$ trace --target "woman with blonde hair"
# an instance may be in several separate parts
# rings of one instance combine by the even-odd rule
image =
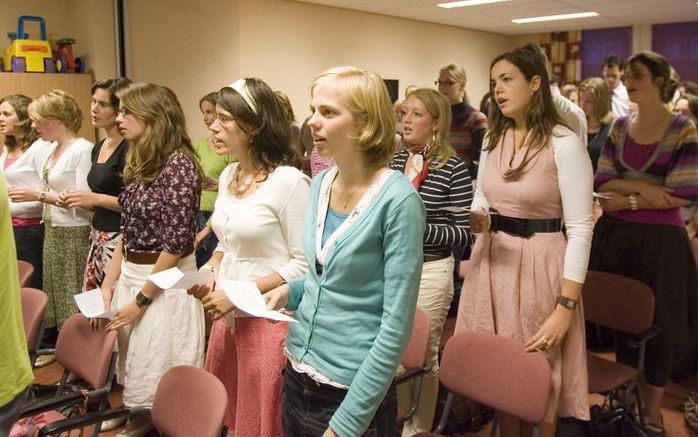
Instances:
[[[579,86],[579,104],[585,114],[587,122],[587,145],[593,168],[595,172],[601,150],[605,144],[609,134],[614,117],[613,116],[611,101],[612,97],[605,80],[599,77],[585,79]]]
[[[422,241],[424,233],[424,208],[421,200],[405,176],[388,167],[393,155],[395,116],[386,87],[379,75],[352,67],[337,67],[321,73],[311,84],[311,117],[309,121],[316,147],[321,154],[335,159],[336,167],[326,170],[313,180],[303,228],[302,247],[310,268],[305,275],[265,294],[269,308],[295,312],[296,323],[289,324],[286,345],[287,364],[284,378],[283,423],[285,435],[333,436],[384,435],[395,435],[396,397],[391,384],[411,331],[422,265]]]
[[[4,147],[0,156],[0,169],[4,170],[5,177],[10,190],[16,186],[24,186],[37,187],[41,186],[41,180],[36,170],[44,161],[50,151],[48,145],[37,142],[37,133],[31,126],[32,122],[28,114],[28,107],[32,100],[28,96],[14,94],[6,96],[0,99],[0,133],[5,136]],[[34,269],[30,286],[38,289],[42,289],[42,271],[43,267],[42,256],[43,250],[44,228],[42,221],[43,204],[39,201],[19,203],[10,201],[10,208],[14,238],[16,243],[17,258],[31,263]]]
[[[491,109],[490,128],[479,171],[478,181],[470,215],[471,230],[478,235],[465,279],[455,331],[488,331],[525,343],[528,351],[542,350],[550,364],[552,386],[547,412],[540,431],[543,436],[554,436],[557,416],[589,420],[589,413],[584,318],[579,297],[586,275],[592,229],[592,170],[584,145],[577,135],[565,125],[554,104],[544,58],[536,46],[529,44],[496,57],[490,67],[491,89],[494,105]],[[520,436],[522,423],[513,416],[501,415],[502,436]],[[564,221],[566,234],[561,231]]]
[[[92,212],[84,208],[67,209],[60,196],[68,189],[89,190],[87,177],[91,164],[90,154],[93,146],[91,142],[77,135],[82,123],[82,113],[75,99],[63,90],[54,90],[40,96],[29,105],[28,112],[41,139],[50,142],[48,156],[43,162],[35,161],[35,170],[43,182],[40,187],[31,186],[15,187],[9,193],[13,202],[38,201],[44,203],[43,214],[44,229],[43,268],[43,290],[50,298],[44,317],[45,326],[52,328],[47,334],[50,339],[65,320],[76,312],[73,295],[81,291],[83,275],[88,249]]]
[[[487,130],[487,116],[472,106],[468,102],[466,88],[467,78],[465,70],[462,66],[454,63],[445,66],[439,70],[439,76],[435,84],[440,92],[447,97],[451,106],[452,115],[448,141],[455,150],[456,154],[466,162],[471,175],[476,175],[482,145],[482,141]]]
[[[424,380],[418,409],[414,417],[404,425],[403,434],[407,436],[431,430],[436,406],[439,383],[438,349],[445,319],[453,296],[453,281],[454,259],[451,252],[451,246],[470,246],[473,240],[468,226],[468,213],[472,199],[472,182],[465,162],[457,156],[448,142],[451,112],[447,98],[436,90],[421,88],[412,92],[403,103],[401,109],[404,126],[404,139],[408,149],[396,152],[391,167],[405,174],[420,195],[426,208],[426,228],[423,238],[423,266],[417,306],[430,317],[430,339],[427,359],[432,366]],[[400,392],[399,402],[407,402],[407,397]]]
[[[118,329],[118,352],[117,377],[124,387],[123,402],[128,407],[151,407],[159,378],[170,368],[177,365],[203,366],[204,316],[200,303],[181,289],[161,289],[148,279],[149,275],[174,267],[184,271],[196,271],[194,248],[199,201],[204,176],[198,164],[196,153],[186,132],[184,114],[175,94],[168,88],[152,84],[138,83],[131,85],[117,94],[120,100],[117,121],[124,137],[130,143],[123,175],[125,188],[118,197],[121,208],[121,236],[101,288],[106,305],[110,302],[117,313],[107,329]],[[118,436],[144,435],[152,426],[146,414],[132,417]]]

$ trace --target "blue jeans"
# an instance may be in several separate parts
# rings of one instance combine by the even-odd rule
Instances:
[[[26,396],[28,391],[26,389],[21,392],[13,399],[5,405],[0,406],[0,437],[7,437],[14,423],[19,419]]]
[[[196,263],[198,269],[205,264],[211,257],[218,243],[218,240],[215,233],[211,232],[211,234],[205,239],[203,241],[196,251]],[[198,226],[197,230],[202,230],[206,225],[212,214],[212,212],[206,211],[200,211],[198,217]]]
[[[29,226],[13,227],[17,259],[29,262],[34,268],[34,272],[29,287],[42,290],[43,256],[44,228],[44,224],[38,224]]]
[[[296,372],[288,363],[284,373],[283,400],[283,429],[286,437],[320,437],[328,427],[330,420],[347,394],[347,390],[319,383],[315,381],[307,375]],[[391,386],[382,402],[378,408],[368,429],[363,435],[372,437],[395,436],[397,431],[396,425],[397,403],[395,388]]]

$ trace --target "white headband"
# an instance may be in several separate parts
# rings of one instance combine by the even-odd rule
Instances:
[[[246,86],[246,79],[240,79],[228,85],[237,91],[245,101],[252,111],[256,114],[258,114],[257,106],[254,100],[248,90]]]

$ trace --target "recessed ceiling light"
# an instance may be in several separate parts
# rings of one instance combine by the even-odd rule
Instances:
[[[438,7],[447,8],[455,8],[462,7],[479,5],[509,1],[511,0],[464,0],[462,1],[456,1],[444,3],[437,4]]]
[[[544,16],[525,18],[517,19],[513,19],[512,22],[519,24],[550,21],[562,20],[580,18],[594,17],[600,15],[595,12],[584,12],[582,13],[577,13],[554,15]]]

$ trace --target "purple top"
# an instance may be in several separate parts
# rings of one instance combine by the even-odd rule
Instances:
[[[141,252],[158,252],[163,251],[179,255],[194,242],[201,190],[198,171],[192,159],[181,151],[176,151],[168,158],[156,179],[149,185],[133,182],[126,186],[119,196],[119,203],[122,207],[121,222],[121,231],[124,245],[130,250]]]
[[[659,143],[652,145],[637,144],[628,134],[629,124],[629,117],[621,117],[615,120],[606,144],[601,152],[594,184],[596,190],[608,181],[619,178],[627,179],[644,180],[670,188],[673,196],[692,201],[698,201],[698,137],[695,124],[684,115],[675,115]],[[620,219],[639,223],[684,226],[679,207],[667,209],[621,210],[607,213],[612,216]]]

